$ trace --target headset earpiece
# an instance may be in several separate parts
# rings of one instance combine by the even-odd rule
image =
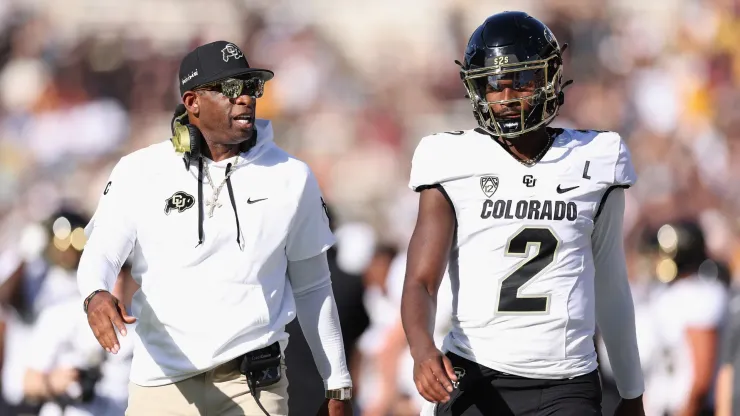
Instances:
[[[184,156],[186,169],[189,169],[191,160],[200,157],[200,149],[202,136],[198,128],[190,124],[187,115],[184,105],[180,104],[177,108],[171,126],[172,135],[171,139],[175,152]]]
[[[176,125],[181,124],[188,124],[182,121],[187,117],[187,110],[184,104],[178,104],[174,112],[173,117],[171,121],[171,131],[174,136],[174,129]]]
[[[190,125],[183,125],[179,123],[173,127],[172,143],[176,153],[185,155],[186,154],[191,154],[191,150],[192,142],[191,134]]]

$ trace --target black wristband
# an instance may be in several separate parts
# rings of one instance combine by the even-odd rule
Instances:
[[[85,313],[86,315],[88,311],[88,307],[89,303],[95,295],[101,292],[107,292],[107,290],[102,289],[98,289],[93,292],[84,300],[83,307]]]

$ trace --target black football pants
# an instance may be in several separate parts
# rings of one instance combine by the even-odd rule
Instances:
[[[597,371],[576,378],[559,380],[531,379],[502,373],[480,365],[451,353],[446,353],[458,375],[458,385],[450,395],[450,400],[446,403],[436,405],[435,416],[601,416],[601,402],[602,396],[600,379]]]

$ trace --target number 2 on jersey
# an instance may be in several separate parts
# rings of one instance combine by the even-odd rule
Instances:
[[[549,312],[550,295],[522,295],[519,291],[531,282],[531,280],[535,277],[554,261],[560,242],[550,227],[525,227],[510,238],[507,244],[505,256],[526,257],[530,246],[537,246],[537,251],[535,256],[519,264],[516,269],[501,281],[497,310],[498,313],[519,315],[524,314],[541,314]]]

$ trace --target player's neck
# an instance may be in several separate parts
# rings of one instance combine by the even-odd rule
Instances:
[[[222,144],[214,143],[206,141],[206,145],[203,151],[203,155],[208,158],[216,162],[231,158],[239,154],[240,152],[240,144]]]
[[[545,128],[542,128],[537,130],[524,134],[512,140],[508,140],[500,137],[495,138],[501,143],[508,148],[512,155],[523,161],[530,161],[539,159],[551,144],[549,135]]]

